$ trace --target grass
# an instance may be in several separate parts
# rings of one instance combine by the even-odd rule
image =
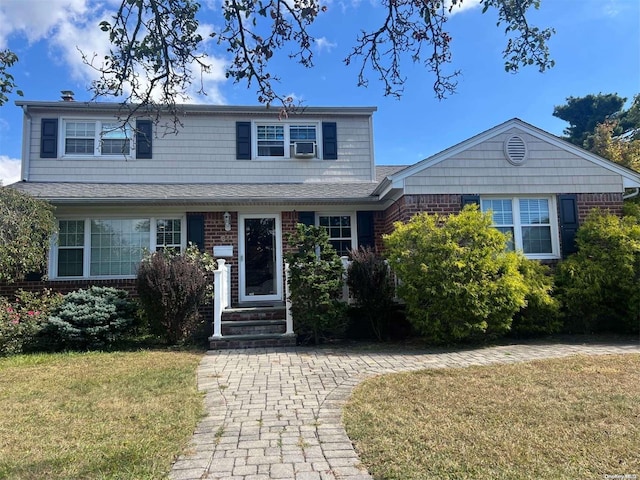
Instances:
[[[203,411],[202,397],[196,389],[195,370],[202,355],[191,352],[141,351],[124,353],[77,353],[19,356],[0,359],[0,479],[134,479],[139,480],[163,478],[167,474],[174,459],[185,447]]]
[[[425,371],[381,376],[368,380],[356,388],[344,411],[344,419],[348,435],[354,442],[363,462],[376,479],[521,479],[525,478],[552,479],[604,478],[608,475],[624,475],[640,478],[640,376],[640,355],[583,356],[510,365]]]

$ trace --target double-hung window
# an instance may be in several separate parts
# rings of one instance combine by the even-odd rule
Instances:
[[[329,236],[329,241],[340,256],[346,256],[349,254],[349,250],[353,248],[353,244],[354,232],[352,226],[352,219],[351,215],[318,215],[318,225],[325,228]]]
[[[58,242],[53,248],[52,278],[87,277],[130,277],[136,274],[137,267],[146,251],[163,250],[170,249],[180,251],[187,241],[183,218],[160,217],[156,218],[95,218],[60,220],[58,224]]]
[[[530,258],[557,258],[559,250],[556,217],[551,214],[554,210],[554,205],[551,198],[482,198],[481,203],[482,211],[492,211],[493,226],[510,236],[509,249],[518,249]]]
[[[83,120],[65,120],[63,132],[64,138],[64,154],[71,156],[96,156],[131,155],[132,139],[133,130],[130,125],[124,125],[111,121]]]
[[[262,124],[258,123],[255,127],[258,158],[269,158],[318,157],[318,125],[313,123],[309,124],[305,123],[296,124],[292,123]]]

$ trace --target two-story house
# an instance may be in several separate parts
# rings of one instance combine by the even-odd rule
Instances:
[[[55,204],[59,231],[51,246],[46,285],[63,291],[98,283],[133,289],[136,268],[145,250],[184,247],[191,241],[231,266],[231,306],[279,303],[284,300],[283,253],[287,249],[285,237],[299,222],[327,227],[331,241],[341,255],[360,245],[382,247],[381,235],[391,232],[394,221],[405,221],[417,212],[456,212],[471,201],[492,212],[496,227],[512,234],[514,246],[530,257],[552,262],[573,251],[573,235],[590,208],[601,207],[620,213],[624,194],[637,194],[640,182],[638,174],[574,146],[519,119],[512,119],[411,166],[376,166],[374,159],[373,107],[308,107],[284,119],[265,107],[183,105],[179,133],[166,133],[162,123],[139,110],[124,129],[118,121],[122,106],[108,103],[19,101],[24,111],[22,181],[12,187]]]

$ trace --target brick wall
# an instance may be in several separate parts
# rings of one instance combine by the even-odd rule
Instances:
[[[397,221],[407,222],[414,215],[421,212],[444,214],[458,213],[461,209],[461,195],[453,194],[423,194],[421,195],[406,195],[402,197],[387,209],[384,213],[384,222],[383,233],[391,233],[393,230],[393,223]]]
[[[595,208],[600,208],[601,210],[608,211],[616,215],[622,215],[623,199],[622,193],[591,193],[587,194],[577,194],[577,202],[579,222],[584,222],[590,211]]]

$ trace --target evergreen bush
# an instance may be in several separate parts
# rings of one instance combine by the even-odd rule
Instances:
[[[81,350],[109,348],[122,339],[133,327],[135,311],[135,304],[129,299],[126,291],[108,287],[92,287],[71,292],[64,296],[62,303],[55,309],[45,323],[40,336],[45,348],[60,349],[77,349]]]
[[[198,251],[197,247],[191,246],[183,253],[168,251],[159,251],[147,255],[139,265],[137,277],[137,289],[144,316],[153,332],[162,335],[170,345],[183,342],[196,331],[201,322],[199,308],[213,292],[213,279],[208,275],[215,269],[215,264],[210,255]]]
[[[636,216],[621,217],[594,209],[578,230],[576,237],[578,251],[559,265],[556,281],[567,331],[581,333],[605,332],[626,333],[638,333],[640,318],[640,219]]]
[[[351,261],[347,270],[347,282],[359,313],[364,316],[374,337],[380,340],[387,336],[394,300],[395,288],[391,271],[384,258],[376,254],[375,250],[369,248],[359,248],[350,252]]]
[[[508,237],[492,227],[491,213],[481,213],[475,205],[469,205],[458,215],[431,215],[424,213],[416,214],[407,224],[396,222],[394,232],[384,237],[389,261],[401,281],[398,290],[399,295],[407,304],[407,317],[419,333],[436,342],[458,341],[480,336],[504,334],[510,330],[513,316],[526,305],[527,295],[531,293],[522,266],[526,260],[522,253],[507,250]]]
[[[293,250],[285,255],[289,266],[289,286],[293,317],[296,332],[301,342],[311,342],[317,344],[327,339],[340,337],[346,329],[346,304],[340,301],[343,283],[343,270],[342,261],[329,241],[328,233],[325,228],[298,224],[296,231],[288,236],[288,242]]]

